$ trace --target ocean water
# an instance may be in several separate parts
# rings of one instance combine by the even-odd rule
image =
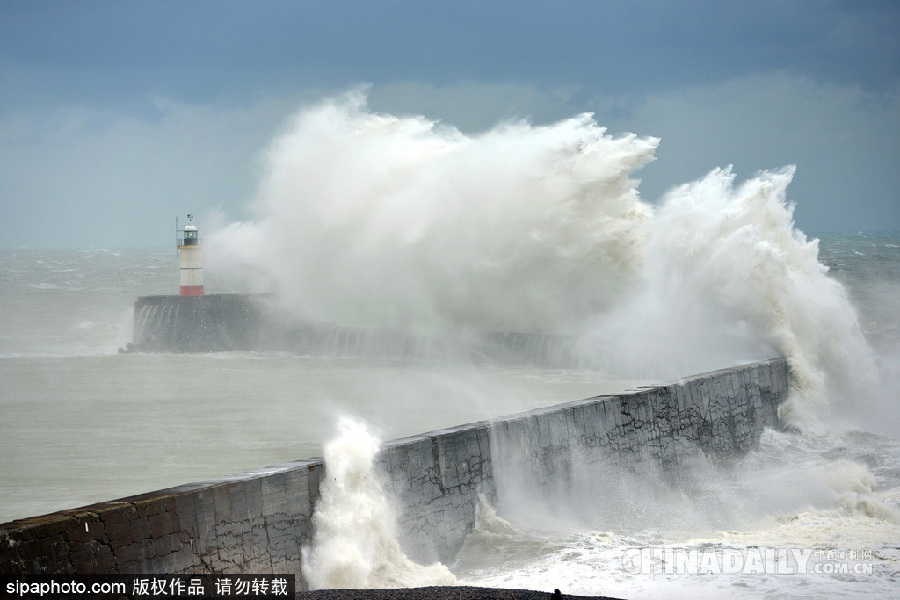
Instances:
[[[452,582],[627,597],[899,597],[900,555],[900,233],[804,234],[793,224],[789,190],[791,166],[741,179],[727,167],[674,189],[652,204],[642,200],[634,173],[652,159],[658,140],[633,136],[611,137],[586,114],[545,128],[512,122],[474,137],[422,119],[371,114],[353,95],[301,110],[267,152],[267,171],[251,204],[254,222],[199,221],[205,245],[207,291],[276,291],[297,317],[357,325],[386,325],[439,335],[448,329],[539,331],[577,335],[592,368],[576,370],[414,361],[331,359],[281,353],[119,354],[130,338],[135,296],[177,292],[178,264],[174,249],[2,250],[0,260],[0,522],[325,453],[330,464],[367,469],[380,441],[777,356],[788,356],[793,374],[791,398],[781,412],[790,430],[764,432],[759,449],[725,464],[696,464],[673,479],[609,471],[581,473],[579,485],[550,496],[501,485],[496,506],[483,506],[481,522],[453,563],[417,567],[390,538],[376,546],[394,548],[375,562],[356,551],[353,584],[368,587]],[[323,534],[307,550],[312,580],[329,586],[328,565],[347,560],[330,540],[365,538],[330,528],[327,517],[341,506],[338,492],[318,513]],[[376,522],[355,524],[383,538],[396,535],[389,510],[378,510]],[[372,506],[392,506],[377,485],[367,492]],[[788,574],[786,552],[797,552],[805,567]],[[714,556],[732,557],[726,568],[702,562]]]

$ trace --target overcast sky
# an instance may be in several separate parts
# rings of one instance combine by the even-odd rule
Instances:
[[[171,243],[174,217],[191,211],[204,218],[244,219],[258,183],[263,152],[291,114],[306,104],[368,84],[370,109],[402,115],[421,114],[474,134],[503,120],[524,118],[540,125],[588,111],[613,134],[630,132],[662,138],[656,161],[640,172],[642,198],[653,203],[668,189],[731,163],[740,180],[759,170],[798,165],[788,196],[797,203],[796,225],[806,232],[900,229],[900,1],[673,1],[610,0],[542,1],[457,0],[167,1],[0,1],[0,247],[162,246]]]

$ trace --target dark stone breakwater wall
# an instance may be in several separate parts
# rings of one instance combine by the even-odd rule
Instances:
[[[670,472],[684,467],[684,458],[702,453],[715,458],[740,454],[756,446],[763,428],[778,425],[777,409],[789,392],[787,361],[776,359],[701,375],[632,393],[592,398],[533,411],[498,420],[460,426],[385,443],[377,462],[388,492],[395,496],[403,547],[415,560],[451,559],[475,525],[481,497],[497,499],[512,469],[543,480],[573,477],[574,457],[590,454],[619,468],[640,470],[644,464]],[[0,525],[0,573],[296,573],[302,581],[302,547],[312,540],[312,516],[326,470],[322,459],[308,459]]]
[[[552,367],[576,367],[587,361],[585,348],[577,348],[573,337],[523,332],[452,332],[437,336],[418,335],[398,329],[345,326],[332,323],[299,321],[279,307],[275,296],[268,294],[208,294],[201,296],[182,296],[164,295],[139,297],[134,303],[133,340],[127,347],[127,351],[150,352],[207,352],[243,350],[286,351],[303,355],[333,357],[433,359],[538,365]]]
[[[270,296],[263,294],[210,294],[201,296],[182,296],[164,295],[139,297],[134,304],[133,342],[128,350],[174,352],[249,350],[257,349],[266,338],[264,329]]]

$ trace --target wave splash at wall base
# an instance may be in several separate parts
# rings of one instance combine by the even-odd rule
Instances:
[[[326,473],[313,519],[314,537],[311,545],[303,549],[304,574],[310,589],[351,589],[417,587],[456,584],[456,577],[441,563],[425,566],[412,562],[403,552],[397,540],[396,519],[393,505],[377,478],[374,463],[381,441],[362,423],[343,416],[338,423],[338,436],[324,446]]]

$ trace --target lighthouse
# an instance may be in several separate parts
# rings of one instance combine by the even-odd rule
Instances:
[[[188,223],[179,234],[177,240],[180,257],[180,296],[199,296],[204,295],[202,265],[202,253],[198,228],[193,223],[193,215],[188,213]]]

